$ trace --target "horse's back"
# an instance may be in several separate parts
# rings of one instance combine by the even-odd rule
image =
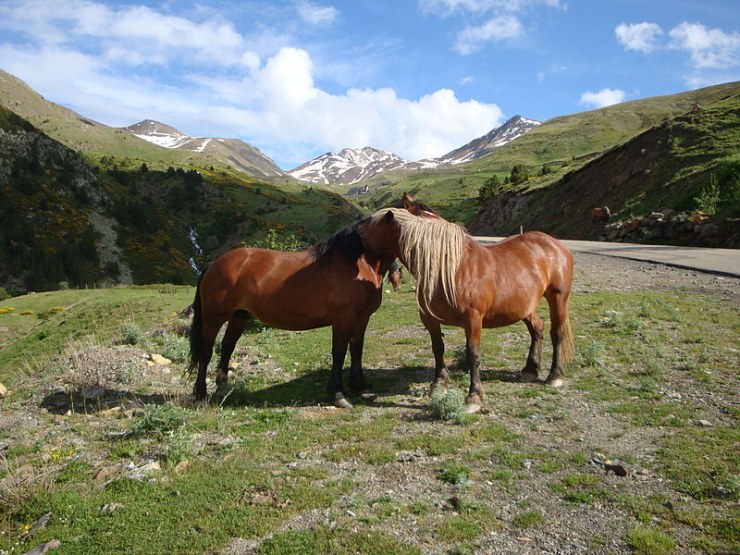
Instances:
[[[531,231],[517,235],[511,236],[499,242],[486,246],[486,250],[496,262],[497,269],[508,274],[515,273],[528,276],[536,276],[541,279],[545,287],[554,287],[570,289],[573,275],[574,261],[571,251],[559,240],[546,233],[538,231]]]

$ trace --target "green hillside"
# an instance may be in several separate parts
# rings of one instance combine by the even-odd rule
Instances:
[[[706,106],[740,93],[740,81],[702,89],[668,96],[656,97],[624,103],[609,107],[550,119],[521,137],[485,156],[467,163],[445,169],[407,173],[386,174],[369,181],[372,193],[365,202],[374,207],[381,207],[388,198],[396,198],[405,190],[418,194],[439,209],[445,217],[466,223],[478,209],[478,190],[495,174],[502,180],[519,164],[532,176],[538,176],[545,169],[546,175],[529,183],[530,187],[546,187],[579,168],[602,153],[619,145],[662,122],[688,112],[695,106]]]
[[[197,253],[189,234],[193,229],[204,252],[196,261],[201,266],[224,250],[242,242],[257,243],[271,231],[311,244],[320,240],[360,217],[359,211],[335,193],[294,184],[278,187],[229,169],[172,167],[157,169],[122,155],[102,157],[98,166],[92,166],[77,153],[39,131],[18,116],[0,106],[0,220],[0,286],[13,293],[56,289],[62,282],[74,287],[105,283],[191,283],[196,278],[188,260]]]
[[[718,246],[739,246],[740,234],[736,220],[740,214],[740,93],[727,98],[692,108],[686,113],[657,125],[628,141],[577,167],[529,180],[517,186],[505,188],[492,196],[469,223],[470,229],[477,234],[506,235],[516,232],[520,227],[543,230],[567,238],[593,239],[602,236],[607,222],[591,220],[590,212],[593,207],[608,206],[612,214],[611,223],[637,221],[653,213],[667,214],[700,210],[708,212],[714,226],[701,233],[676,233],[667,229],[659,236],[639,236],[630,238]],[[713,199],[700,200],[702,196],[711,194]]]

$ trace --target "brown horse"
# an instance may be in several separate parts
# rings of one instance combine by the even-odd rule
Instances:
[[[531,343],[526,363],[521,372],[521,381],[536,381],[541,362],[541,347],[544,325],[535,308],[543,295],[549,304],[553,347],[552,365],[546,382],[556,387],[562,384],[564,376],[563,365],[575,354],[568,316],[568,305],[573,273],[573,257],[569,250],[557,240],[542,232],[529,232],[486,246],[475,241],[459,226],[434,215],[416,216],[406,209],[391,208],[378,211],[359,226],[365,248],[379,256],[397,256],[417,280],[417,301],[422,322],[430,334],[435,361],[435,375],[431,389],[448,382],[449,374],[444,361],[444,347],[441,324],[460,326],[465,329],[467,362],[472,376],[466,401],[471,412],[482,406],[483,394],[480,378],[480,342],[482,328],[501,327],[523,320],[530,334]]]
[[[387,273],[387,282],[392,285],[394,291],[400,291],[403,281],[402,267],[395,259]]]
[[[342,371],[348,345],[351,358],[349,385],[367,399],[373,398],[362,371],[362,356],[365,332],[370,317],[381,304],[383,278],[395,257],[385,253],[374,255],[363,250],[357,222],[333,235],[330,239],[301,252],[284,252],[253,248],[237,248],[226,253],[214,261],[200,278],[193,303],[194,314],[190,340],[190,369],[198,371],[193,393],[198,401],[206,398],[206,374],[216,338],[224,323],[228,322],[223,339],[216,381],[219,388],[227,382],[229,361],[237,341],[248,323],[255,317],[271,327],[290,330],[304,330],[327,326],[332,326],[332,367],[329,382],[329,390],[336,406],[346,408],[353,406],[345,399],[342,378]]]

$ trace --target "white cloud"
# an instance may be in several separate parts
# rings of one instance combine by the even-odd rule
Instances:
[[[658,24],[646,22],[631,24],[622,23],[616,27],[615,33],[620,43],[628,50],[634,50],[649,53],[656,49],[658,45],[658,41],[663,32],[661,28]]]
[[[453,48],[459,55],[467,55],[484,49],[488,43],[520,38],[526,31],[521,19],[530,12],[544,7],[548,8],[565,9],[565,5],[559,0],[418,0],[419,9],[424,13],[428,13],[444,17],[459,16],[462,21],[473,19],[477,20],[485,14],[490,14],[489,19],[482,24],[465,24],[457,34]]]
[[[516,38],[522,35],[524,31],[522,24],[517,17],[508,15],[502,15],[491,19],[481,26],[473,26],[467,27],[460,32],[455,43],[454,50],[460,54],[465,55],[481,50],[488,43],[494,41],[499,41]]]
[[[304,157],[295,160],[296,165],[312,156],[307,153],[321,144],[324,149],[336,150],[346,147],[374,146],[391,151],[412,160],[442,155],[473,138],[489,131],[503,120],[503,114],[497,106],[473,101],[460,101],[450,89],[441,89],[416,100],[400,98],[392,88],[352,88],[341,94],[330,94],[315,87],[313,83],[311,59],[305,51],[294,49],[284,49],[267,62],[266,66],[245,87],[260,92],[261,98],[243,107],[242,122],[267,143],[278,144],[291,142],[298,153],[302,147]]]
[[[305,0],[300,0],[297,5],[297,10],[302,20],[310,25],[319,26],[323,26],[331,24],[337,20],[339,13],[336,8],[329,6],[321,6]]]
[[[542,5],[552,8],[561,8],[565,6],[561,0],[419,0],[418,4],[421,11],[427,13],[432,13],[444,16],[448,16],[454,13],[463,12],[479,13],[492,12],[520,12],[531,7],[536,7]]]
[[[740,65],[740,33],[727,34],[720,29],[710,29],[699,23],[692,23],[684,22],[670,31],[670,47],[674,49],[688,52],[690,56],[690,62],[693,67],[700,70],[713,69],[724,69]]]
[[[597,92],[588,91],[582,94],[580,101],[581,105],[589,106],[597,108],[600,108],[623,102],[626,98],[626,94],[623,90],[605,88]]]
[[[370,145],[392,151],[410,160],[439,156],[491,130],[503,121],[503,114],[497,105],[458,99],[453,91],[444,88],[415,98],[402,98],[391,88],[355,88],[330,94],[316,84],[314,61],[306,50],[285,46],[270,55],[251,51],[245,38],[228,33],[230,27],[212,19],[193,23],[179,18],[169,18],[148,9],[140,12],[142,24],[138,30],[131,23],[132,12],[117,12],[106,36],[95,29],[94,20],[102,14],[111,15],[107,7],[85,2],[75,11],[49,13],[50,4],[38,4],[36,14],[56,39],[51,43],[33,35],[34,27],[25,32],[29,39],[23,47],[10,46],[0,38],[0,67],[24,79],[46,97],[110,126],[125,126],[145,118],[158,119],[191,134],[245,138],[286,167],[300,164],[322,151]],[[219,73],[200,52],[204,50],[234,64]],[[220,27],[226,32],[222,41],[217,35]],[[162,35],[157,37],[157,24],[162,25]],[[85,47],[75,47],[81,36]]]

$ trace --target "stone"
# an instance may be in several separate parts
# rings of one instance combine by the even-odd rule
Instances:
[[[7,396],[8,392],[8,388],[1,383],[0,384],[0,397],[4,397]]]
[[[163,356],[159,354],[151,354],[151,360],[156,364],[162,366],[167,366],[173,363],[172,362],[172,361]]]

